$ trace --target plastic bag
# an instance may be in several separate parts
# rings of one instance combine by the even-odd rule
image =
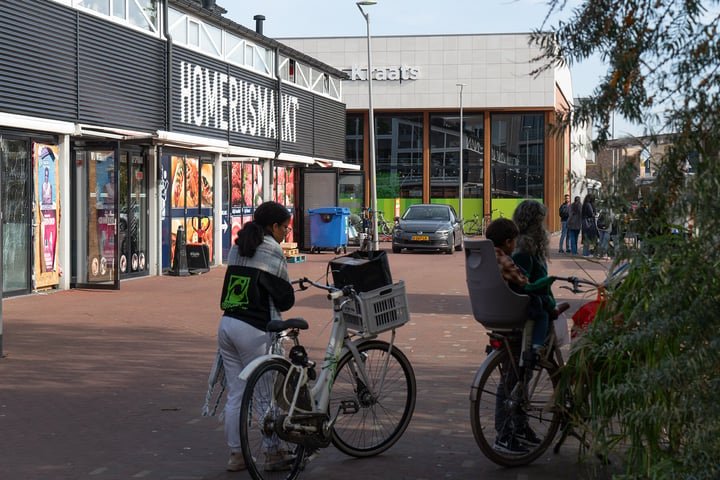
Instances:
[[[567,316],[563,311],[556,320],[553,321],[553,325],[555,330],[556,340],[556,346],[561,347],[570,343],[569,325]]]
[[[208,379],[208,388],[204,404],[201,411],[201,416],[214,416],[223,397],[227,384],[224,366],[221,354],[218,348]]]

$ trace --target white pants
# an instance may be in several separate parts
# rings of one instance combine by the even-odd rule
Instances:
[[[240,320],[225,315],[221,319],[218,331],[218,344],[223,360],[227,383],[227,395],[225,409],[225,430],[226,440],[231,452],[241,452],[241,443],[239,429],[241,403],[246,382],[239,380],[239,375],[243,368],[256,358],[266,353],[267,346],[271,338],[269,333],[260,330]]]

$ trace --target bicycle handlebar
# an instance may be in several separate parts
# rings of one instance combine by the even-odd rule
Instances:
[[[341,288],[338,288],[332,285],[326,285],[313,281],[306,277],[302,277],[291,281],[291,284],[295,284],[298,285],[300,290],[307,290],[312,286],[328,291],[328,300],[333,300],[345,296],[350,296],[355,294],[355,292],[352,285],[347,285]]]
[[[556,275],[555,279],[565,281],[572,284],[572,287],[564,285],[560,287],[566,289],[570,290],[576,294],[580,293],[584,293],[588,290],[581,290],[580,287],[582,285],[588,285],[596,288],[602,286],[599,283],[589,280],[573,276],[567,277],[557,277]]]
[[[606,288],[611,285],[619,283],[627,275],[627,271],[629,267],[629,263],[625,263],[612,272],[604,282],[598,282],[574,276],[566,277],[555,277],[555,279],[565,281],[572,284],[572,288],[564,285],[560,287],[570,290],[574,293],[584,293],[590,290],[581,290],[580,285],[587,285],[596,288]]]

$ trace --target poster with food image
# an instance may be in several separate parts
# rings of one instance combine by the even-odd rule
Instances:
[[[279,203],[284,205],[286,204],[285,191],[285,187],[286,171],[285,167],[275,167],[275,185],[274,200]]]
[[[242,172],[243,164],[240,162],[231,162],[230,185],[230,203],[231,207],[242,207],[242,188],[243,170]]]
[[[243,224],[243,220],[241,216],[232,216],[231,219],[231,247],[235,242],[239,232]]]
[[[171,170],[172,174],[171,193],[171,208],[185,208],[185,166],[183,157],[177,156],[171,156]],[[173,232],[177,231],[174,225],[172,231]]]
[[[212,164],[202,164],[200,175],[200,184],[202,207],[212,207],[214,203],[214,191],[213,187],[214,167]]]
[[[186,207],[198,207],[200,204],[200,199],[199,158],[185,158],[185,187],[186,193],[185,197]]]
[[[253,191],[252,189],[254,201],[251,205],[258,206],[263,203],[263,187],[262,189],[263,182],[262,165],[253,165]]]
[[[243,206],[253,206],[253,177],[254,165],[250,163],[245,163],[243,167],[242,189],[243,193]]]
[[[295,169],[289,168],[286,175],[285,193],[286,197],[286,206],[294,206],[294,183]]]
[[[173,173],[173,177],[171,189],[171,208],[186,208],[199,206],[200,192],[198,168],[199,168],[199,162],[198,158],[185,158],[181,156],[171,156],[171,170]],[[208,180],[212,182],[212,174]],[[212,183],[209,184],[212,190]]]

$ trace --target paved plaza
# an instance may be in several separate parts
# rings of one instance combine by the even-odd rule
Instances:
[[[248,479],[247,472],[229,473],[224,470],[227,455],[222,426],[218,418],[200,416],[206,390],[208,373],[216,351],[216,330],[220,316],[219,299],[224,267],[216,267],[206,274],[183,277],[162,276],[123,281],[119,291],[72,290],[3,300],[3,354],[0,366],[0,478],[5,480],[122,479],[166,479],[171,480]],[[505,469],[488,461],[476,446],[469,423],[469,386],[485,354],[486,334],[472,316],[465,281],[464,252],[452,255],[414,253],[388,254],[393,278],[405,280],[412,320],[397,331],[397,343],[413,364],[418,384],[417,406],[411,423],[401,441],[381,456],[365,459],[349,458],[330,446],[301,474],[302,479],[465,479],[550,480],[586,478],[588,467],[577,463],[577,444],[569,441],[557,456],[550,451],[529,467]],[[296,305],[288,314],[307,318],[312,327],[301,336],[313,359],[320,360],[329,334],[330,305],[321,291],[297,292]],[[554,253],[549,266],[551,274],[587,276],[603,280],[608,262],[599,263]],[[289,264],[290,276],[324,279],[331,252],[306,255],[306,262]],[[588,298],[556,288],[556,297],[571,301],[571,314]]]

